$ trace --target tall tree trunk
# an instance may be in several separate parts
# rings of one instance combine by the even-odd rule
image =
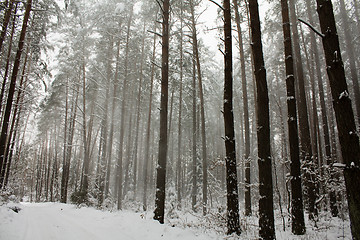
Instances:
[[[182,166],[181,162],[182,150],[182,112],[183,90],[183,74],[184,76],[183,69],[183,34],[184,36],[183,29],[183,1],[181,1],[181,13],[180,22],[181,20],[180,27],[180,67],[179,100],[179,104],[178,125],[178,152],[176,170],[176,186],[177,196],[178,206],[181,210],[182,192]]]
[[[289,0],[289,7],[290,13],[293,38],[293,44],[295,60],[295,71],[297,79],[298,97],[298,108],[299,124],[299,128],[301,147],[301,153],[300,155],[303,162],[308,168],[312,165],[312,157],[313,155],[311,145],[310,129],[308,115],[307,104],[305,90],[305,80],[303,68],[302,61],[300,46],[300,40],[297,27],[297,22],[295,6],[295,0]],[[309,218],[314,220],[317,215],[317,211],[315,207],[316,198],[314,181],[315,183],[315,176],[310,170],[305,168],[304,178],[305,190],[306,194],[305,195],[308,201]]]
[[[238,191],[236,160],[235,137],[234,128],[233,105],[232,103],[233,99],[233,87],[232,64],[232,44],[231,21],[231,15],[230,0],[223,0],[224,18],[224,29],[225,49],[224,60],[225,66],[224,73],[225,77],[224,82],[224,100],[223,105],[224,111],[223,113],[224,117],[225,137],[226,159],[225,157],[226,165],[227,200],[227,225],[228,229],[227,234],[235,233],[240,236],[241,231],[239,223],[239,214]]]
[[[192,125],[192,176],[192,191],[191,195],[192,201],[192,207],[193,211],[196,211],[197,195],[197,130],[196,126],[197,120],[196,108],[197,104],[196,93],[196,65],[194,55],[195,49],[194,51],[194,46],[193,44],[192,72]]]
[[[0,113],[2,113],[2,107],[3,99],[5,91],[6,85],[8,79],[8,75],[10,70],[10,60],[12,51],[12,47],[13,43],[14,35],[16,25],[16,21],[17,15],[16,17],[17,7],[17,3],[14,10],[14,16],[12,20],[12,27],[11,32],[9,38],[8,49],[6,59],[5,71],[1,88],[0,97]]]
[[[324,136],[325,150],[326,161],[326,165],[329,166],[332,164],[331,153],[330,132],[328,122],[328,113],[329,111],[326,106],[325,99],[325,94],[324,90],[322,72],[321,74],[320,56],[314,32],[310,32],[311,50],[313,54],[315,62],[316,73],[317,79],[317,85],[319,92],[322,121],[322,124]],[[335,217],[337,214],[336,198],[333,197],[332,190],[330,190],[330,206],[332,214]],[[312,1],[306,1],[306,6],[308,14],[309,22],[312,26],[314,24],[313,14],[311,5]],[[330,175],[331,180],[334,177]],[[330,111],[331,113],[331,108]]]
[[[76,94],[71,107],[70,114],[69,122],[69,126],[67,130],[67,138],[64,153],[63,169],[61,183],[61,200],[62,204],[67,202],[67,197],[70,169],[70,163],[72,152],[73,146],[73,140],[74,136],[76,119],[77,105],[78,98],[79,92],[79,84],[78,84],[76,89],[74,90]]]
[[[13,104],[13,99],[15,91],[16,81],[20,65],[21,57],[24,45],[25,38],[32,4],[32,0],[27,0],[27,2],[23,22],[22,29],[20,34],[19,43],[17,51],[15,58],[10,84],[7,101],[5,109],[4,117],[2,123],[2,128],[0,138],[0,170],[4,162],[5,155],[6,143],[8,138],[8,134],[10,118],[11,113]]]
[[[123,83],[123,87],[121,104],[120,135],[118,150],[118,154],[116,174],[116,182],[115,186],[116,190],[118,203],[117,204],[117,209],[122,209],[123,189],[122,184],[123,181],[122,177],[123,173],[123,144],[124,140],[125,120],[126,108],[128,85],[128,65],[129,47],[130,29],[132,21],[133,13],[133,4],[130,10],[130,14],[127,25],[126,47],[125,48],[125,67],[124,65],[125,70]]]
[[[194,52],[195,56],[198,80],[199,93],[200,103],[201,130],[202,148],[202,167],[203,179],[202,184],[203,204],[203,214],[206,215],[207,209],[207,180],[207,155],[206,132],[205,119],[204,98],[203,89],[202,76],[200,60],[198,43],[195,16],[194,4],[192,0],[190,2],[191,12],[192,26],[193,34],[192,39],[193,37]],[[200,124],[200,119],[198,119],[198,120]]]
[[[356,64],[355,51],[354,46],[352,41],[355,37],[351,35],[351,30],[349,22],[349,19],[347,14],[344,0],[340,0],[340,12],[343,24],[342,27],[344,36],[345,44],[345,50],[347,54],[348,57],[351,76],[352,86],[353,84],[354,104],[357,115],[357,123],[359,127],[360,125],[360,91],[358,74]]]
[[[300,156],[298,135],[295,90],[294,68],[292,47],[290,25],[288,4],[287,0],[281,0],[282,12],[284,41],[286,74],[287,103],[288,111],[288,126],[289,132],[290,152],[291,164],[290,162],[291,186],[291,202],[292,228],[292,232],[297,235],[303,235],[305,232],[305,227],[303,207],[300,165]]]
[[[9,0],[6,0],[5,4],[6,8],[3,21],[1,34],[0,35],[0,52],[1,54],[2,47],[4,40],[5,40],[8,23],[9,23],[11,14],[15,0],[10,0],[10,2],[7,1]],[[31,5],[31,2],[30,3]]]
[[[252,40],[252,51],[254,62],[257,98],[257,125],[258,147],[259,182],[259,191],[260,195],[259,204],[259,214],[260,238],[267,239],[275,239],[274,215],[273,208],[273,194],[272,173],[272,169],[270,147],[270,134],[269,111],[269,104],[267,83],[266,76],[266,71],[264,63],[262,47],[261,32],[259,14],[258,4],[257,0],[249,0],[250,22]]]
[[[160,111],[160,132],[158,160],[157,172],[156,187],[155,209],[154,214],[154,220],[158,220],[162,225],[164,222],[165,200],[166,166],[168,137],[167,134],[167,125],[168,103],[168,90],[169,68],[168,64],[169,62],[169,26],[170,4],[170,0],[164,0],[162,8],[162,19],[163,17],[162,26],[162,57],[161,80],[161,88]]]
[[[251,163],[250,154],[250,137],[249,120],[248,99],[247,84],[245,60],[242,32],[241,26],[240,15],[238,9],[238,0],[233,0],[235,12],[235,19],[237,27],[239,45],[241,72],[242,90],[243,96],[242,94],[243,105],[244,127],[245,135],[244,133],[245,150],[245,154],[244,158],[245,162],[245,215],[250,217],[252,213],[251,206],[251,188],[250,183],[251,185],[250,172]]]
[[[149,178],[148,175],[149,163],[151,163],[150,154],[150,147],[151,125],[152,102],[153,94],[153,90],[155,71],[155,63],[154,65],[156,50],[156,34],[154,34],[152,56],[151,60],[152,62],[151,66],[150,87],[149,103],[148,110],[147,122],[146,131],[145,142],[144,163],[143,173],[144,179],[143,200],[143,210],[146,211],[147,209],[147,194],[148,182]],[[155,22],[154,31],[155,33],[156,31],[156,24]]]
[[[344,173],[348,204],[351,224],[351,228],[353,239],[360,239],[360,191],[357,189],[360,184],[360,152],[359,137],[357,134],[353,110],[349,96],[341,54],[333,10],[332,2],[327,0],[317,0],[317,5],[321,29],[323,36],[322,38],[327,67],[327,72],[329,77],[331,90],[338,129],[340,145],[341,145],[342,157],[345,164]]]
[[[142,89],[143,73],[143,69],[145,53],[145,37],[146,39],[145,31],[146,25],[144,21],[143,30],[142,42],[141,53],[140,67],[139,78],[139,84],[137,98],[137,105],[136,110],[137,114],[136,119],[135,140],[135,144],[134,155],[133,160],[134,158],[133,173],[134,194],[134,198],[136,199],[137,182],[138,154],[139,134],[139,129],[141,113],[140,109],[141,103],[141,93]]]
[[[116,101],[119,84],[118,75],[119,69],[120,49],[120,40],[117,41],[116,59],[113,89],[112,98],[112,106],[110,114],[110,127],[108,143],[107,164],[107,166],[105,184],[105,198],[108,197],[110,186],[111,165],[112,161],[112,149],[113,145],[114,127],[114,119],[115,115]]]
[[[0,175],[0,189],[3,187],[5,176],[7,169],[10,169],[11,159],[9,156],[10,151],[12,151],[12,147],[14,147],[14,144],[16,136],[16,130],[17,128],[15,127],[20,115],[21,111],[21,107],[20,102],[22,98],[23,93],[24,81],[26,72],[26,68],[30,65],[31,65],[31,57],[30,55],[30,60],[28,64],[28,57],[30,49],[28,46],[27,51],[24,59],[24,63],[21,77],[20,81],[19,86],[21,86],[17,93],[17,97],[15,103],[15,107],[12,115],[12,119],[5,150],[4,154],[4,158],[3,167],[1,170]]]

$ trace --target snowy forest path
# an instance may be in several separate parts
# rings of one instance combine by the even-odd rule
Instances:
[[[60,208],[59,206],[48,207],[44,208],[43,206],[33,205],[26,208],[23,213],[26,219],[26,224],[23,230],[23,236],[21,239],[25,240],[36,239],[40,240],[43,239],[87,239],[91,240],[96,239],[100,239],[100,236],[97,236],[96,232],[96,228],[93,228],[93,226],[83,226],[81,223],[81,219],[75,218],[71,216],[71,212],[67,209]]]
[[[210,232],[205,234],[199,229],[184,229],[180,227],[173,227],[168,224],[160,224],[152,219],[153,213],[149,212],[117,211],[99,210],[89,207],[83,207],[79,208],[74,205],[57,203],[16,203],[2,205],[0,201],[0,240],[101,240],[133,240],[137,239],[150,240],[157,239],[170,240],[197,239],[201,240],[222,239],[222,236]],[[20,209],[16,214],[14,210]]]

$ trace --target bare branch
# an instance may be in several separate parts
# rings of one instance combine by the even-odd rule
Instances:
[[[319,32],[319,31],[314,28],[316,27],[314,27],[309,23],[308,23],[302,19],[300,18],[298,18],[298,20],[306,25],[318,35],[322,38],[326,37],[324,36],[325,35]]]
[[[208,0],[218,6],[223,12],[224,10],[224,8],[219,4],[213,0]]]
[[[160,37],[162,37],[162,35],[156,32],[150,30],[146,30],[150,33],[152,33]]]

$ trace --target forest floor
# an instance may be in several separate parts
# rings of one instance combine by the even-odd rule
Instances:
[[[188,213],[174,214],[174,219],[167,219],[165,224],[161,225],[152,219],[152,212],[118,211],[98,210],[88,207],[76,207],[75,205],[55,203],[8,203],[0,205],[0,240],[58,240],[62,239],[71,240],[95,240],[99,239],[104,240],[110,240],[114,239],[129,240],[135,239],[148,240],[166,239],[171,240],[204,239],[208,240],[215,239],[258,239],[257,221],[257,217],[251,217],[246,220],[242,219],[242,226],[243,232],[240,237],[232,236],[225,236],[225,230],[224,223],[220,216],[214,216],[205,218],[200,215],[195,215]],[[277,239],[297,239],[301,240],[310,239],[351,239],[349,224],[348,220],[342,220],[338,218],[331,218],[327,219],[324,217],[318,221],[317,228],[313,224],[307,223],[307,233],[303,236],[295,236],[290,233],[290,228],[287,224],[287,231],[282,231],[282,218],[276,218]],[[212,225],[210,221],[217,221]]]

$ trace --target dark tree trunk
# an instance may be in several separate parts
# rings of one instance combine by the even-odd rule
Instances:
[[[264,63],[262,47],[261,32],[259,14],[258,4],[257,0],[249,0],[250,22],[252,40],[252,51],[254,62],[254,66],[257,95],[257,125],[258,147],[259,182],[259,191],[260,195],[259,204],[259,216],[260,238],[267,239],[275,239],[274,215],[273,208],[273,194],[272,173],[272,169],[270,147],[270,134],[269,111],[269,104],[267,83],[266,76],[266,71]]]
[[[224,100],[223,104],[224,112],[223,110],[225,131],[226,167],[227,198],[227,225],[228,229],[227,234],[231,234],[235,233],[240,236],[241,231],[239,221],[238,185],[237,180],[235,138],[234,127],[233,104],[232,105],[233,97],[233,87],[232,64],[232,44],[231,21],[231,15],[230,0],[223,0],[224,16],[224,28],[225,50],[224,59],[225,67],[224,76],[225,74],[224,89]]]
[[[67,134],[66,138],[67,138],[65,147],[64,152],[63,170],[62,174],[61,185],[61,202],[66,204],[67,200],[67,196],[70,171],[70,163],[72,152],[73,146],[73,140],[74,136],[76,119],[77,105],[79,90],[79,85],[77,85],[77,88],[73,91],[76,91],[76,96],[71,108],[69,123],[68,121],[69,126],[67,130]]]
[[[344,0],[340,0],[340,12],[343,23],[342,27],[344,35],[345,45],[345,50],[347,54],[349,62],[351,81],[352,81],[354,98],[354,104],[357,115],[357,123],[359,127],[360,125],[360,91],[358,73],[358,69],[356,66],[355,49],[353,43],[354,36],[351,35],[351,30],[349,22],[349,19],[347,14]]]
[[[20,65],[21,57],[24,45],[27,27],[31,9],[32,4],[32,0],[27,0],[27,2],[23,22],[22,29],[20,34],[19,43],[14,63],[13,70],[11,78],[10,85],[8,92],[8,96],[2,123],[2,128],[0,138],[0,170],[4,162],[5,154],[6,144],[8,137],[8,131],[11,113],[12,111],[13,101],[18,73]]]
[[[192,87],[191,85],[192,91],[192,143],[192,191],[191,195],[192,201],[192,207],[193,211],[196,211],[197,195],[197,130],[196,126],[197,120],[196,108],[197,104],[196,97],[196,68],[194,56],[194,46],[193,44],[193,48],[192,69]]]
[[[150,87],[149,103],[148,110],[147,122],[146,131],[145,141],[144,162],[143,175],[144,179],[143,200],[143,210],[146,211],[147,209],[147,196],[148,180],[149,180],[148,173],[149,165],[151,162],[150,153],[150,145],[151,125],[152,107],[153,89],[154,83],[155,69],[154,60],[155,62],[156,44],[156,34],[154,34],[153,45],[151,72]],[[155,24],[154,30],[156,33],[156,22]]]
[[[297,28],[297,23],[295,7],[295,0],[289,0],[289,7],[291,15],[292,32],[293,36],[293,42],[295,61],[296,71],[296,75],[298,82],[297,86],[298,90],[298,108],[299,124],[299,128],[301,147],[301,158],[306,167],[309,168],[312,164],[312,155],[310,131],[306,98],[305,89],[305,79],[303,69],[301,53],[300,46],[300,40]],[[305,169],[304,178],[306,196],[308,204],[309,216],[310,219],[315,219],[317,212],[315,207],[316,197],[315,195],[314,174],[312,174],[310,170]]]
[[[1,54],[2,47],[4,40],[5,40],[8,23],[9,23],[11,14],[15,0],[10,0],[10,2],[7,1],[9,0],[6,0],[5,4],[6,8],[3,21],[1,34],[0,35],[0,52]],[[30,4],[31,6],[31,1]]]
[[[19,116],[21,112],[21,107],[20,102],[22,98],[23,93],[24,81],[26,72],[26,68],[31,64],[31,61],[28,64],[28,58],[30,49],[28,46],[27,51],[24,59],[24,63],[20,81],[19,86],[21,86],[22,87],[18,90],[16,100],[14,105],[15,105],[11,122],[10,130],[8,135],[8,139],[6,145],[4,156],[3,168],[1,169],[0,178],[0,190],[4,185],[5,187],[5,181],[4,183],[6,173],[10,168],[12,157],[13,156],[9,156],[10,151],[12,152],[13,147],[15,142],[17,129],[16,124],[19,120]],[[30,58],[31,59],[31,55]]]
[[[344,170],[345,184],[346,186],[351,228],[353,239],[360,239],[360,191],[357,189],[360,184],[360,154],[359,137],[357,134],[353,110],[349,96],[341,54],[333,10],[332,2],[327,0],[317,0],[317,9],[319,16],[321,29],[323,36],[322,38],[326,61],[327,71],[329,77],[334,109],[336,118],[343,160],[346,166]]]
[[[12,48],[14,36],[16,24],[16,20],[17,16],[16,17],[17,7],[17,3],[15,6],[14,12],[14,16],[12,20],[12,27],[11,32],[9,38],[8,49],[6,59],[5,69],[4,73],[3,80],[1,88],[0,97],[0,113],[2,113],[3,107],[2,109],[3,99],[4,95],[10,69],[10,61],[12,50]]]
[[[170,0],[164,0],[162,8],[162,19],[163,17],[162,26],[162,57],[161,80],[161,88],[160,111],[160,132],[158,160],[156,186],[155,207],[154,216],[154,220],[158,220],[162,225],[164,222],[165,200],[166,167],[167,151],[168,136],[167,135],[167,125],[168,103],[168,90],[169,68],[168,64],[169,62],[169,26],[170,4]]]
[[[250,170],[251,165],[250,152],[250,139],[249,118],[248,101],[247,84],[245,60],[242,32],[241,28],[240,15],[238,9],[238,0],[233,0],[235,12],[235,17],[237,28],[239,44],[240,58],[241,72],[242,90],[243,96],[242,94],[243,106],[244,123],[244,127],[245,135],[244,133],[245,151],[245,209],[245,216],[251,216],[252,212],[251,207],[251,188],[250,183],[251,185]]]
[[[288,115],[289,142],[290,144],[290,155],[291,161],[290,165],[291,183],[291,202],[292,228],[292,232],[297,235],[303,235],[305,232],[305,227],[303,207],[302,196],[301,176],[300,169],[300,156],[298,135],[297,122],[296,100],[295,95],[295,87],[294,68],[292,47],[290,25],[288,4],[287,0],[281,0],[282,12],[285,56],[286,76],[287,101]]]

